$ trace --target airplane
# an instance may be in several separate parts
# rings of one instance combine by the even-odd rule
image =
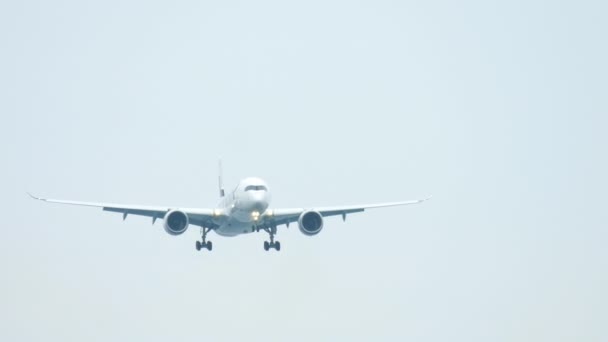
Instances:
[[[281,248],[280,242],[275,240],[278,226],[297,222],[300,232],[307,236],[317,235],[324,228],[324,217],[341,215],[345,222],[347,214],[362,212],[367,209],[415,204],[421,203],[431,198],[408,201],[380,203],[376,204],[302,208],[270,208],[270,191],[266,182],[260,178],[250,177],[242,179],[231,193],[226,194],[222,183],[221,162],[220,165],[219,185],[220,203],[214,208],[185,208],[162,206],[149,206],[86,202],[41,198],[28,193],[33,198],[44,202],[94,207],[100,207],[105,211],[122,213],[124,221],[130,215],[152,217],[152,225],[161,217],[164,221],[164,229],[168,234],[175,236],[182,235],[190,225],[200,226],[201,241],[196,241],[195,247],[197,251],[204,249],[211,251],[213,247],[212,242],[207,240],[207,234],[212,231],[221,236],[230,237],[256,232],[263,231],[269,234],[269,241],[264,241],[264,250],[274,249],[279,252]]]

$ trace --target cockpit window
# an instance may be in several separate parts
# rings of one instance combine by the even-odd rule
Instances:
[[[245,191],[267,191],[267,188],[265,186],[261,185],[250,185],[245,187]]]

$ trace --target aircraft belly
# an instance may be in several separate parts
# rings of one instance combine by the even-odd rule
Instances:
[[[238,211],[234,211],[231,215],[233,221],[236,221],[240,223],[244,223],[249,224],[251,220],[251,212],[247,211],[243,211],[237,210]]]
[[[230,219],[215,230],[218,235],[225,236],[234,236],[238,235],[252,232],[252,225],[250,222],[246,223],[233,219]]]

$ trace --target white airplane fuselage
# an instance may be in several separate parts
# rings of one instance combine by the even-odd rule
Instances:
[[[234,236],[255,231],[255,226],[259,218],[269,207],[271,196],[266,182],[259,178],[255,177],[250,177],[241,180],[234,190],[226,194],[218,204],[218,209],[223,213],[222,218],[218,223],[219,227],[215,231],[218,235],[227,236]]]

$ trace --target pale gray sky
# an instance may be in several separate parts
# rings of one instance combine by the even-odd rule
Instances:
[[[178,1],[5,1],[0,4],[0,135],[3,160],[0,199],[4,218],[0,246],[0,341],[97,341],[348,340],[481,341],[608,341],[608,211],[606,205],[608,162],[606,154],[608,51],[605,1],[440,1],[408,2],[390,1],[222,2]],[[263,251],[264,233],[228,239],[213,235],[214,252],[195,252],[198,228],[174,238],[146,219],[116,215],[89,208],[48,205],[30,200],[24,191],[60,198],[130,203],[209,207],[217,203],[216,158],[224,158],[226,184],[231,187],[243,176],[258,175],[270,182],[275,206],[310,206],[413,199],[433,194],[434,198],[424,205],[371,211],[341,219],[329,218],[318,237],[305,237],[294,227],[280,230],[281,253]]]

